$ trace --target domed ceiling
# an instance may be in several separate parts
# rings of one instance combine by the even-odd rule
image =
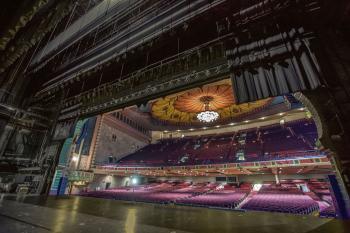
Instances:
[[[226,121],[235,119],[246,116],[249,114],[257,112],[270,104],[272,99],[267,99],[249,103],[236,105],[235,102],[231,85],[227,83],[221,83],[221,84],[205,86],[201,88],[197,88],[174,95],[168,96],[164,98],[156,100],[152,105],[151,109],[151,113],[154,118],[171,123],[198,123],[197,114],[206,110],[215,111],[220,115],[218,122],[222,123]]]

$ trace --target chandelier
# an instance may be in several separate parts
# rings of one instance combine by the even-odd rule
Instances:
[[[217,112],[213,111],[210,110],[210,103],[213,99],[213,97],[211,96],[204,96],[200,98],[200,100],[204,105],[204,110],[206,111],[203,111],[197,114],[197,119],[201,122],[208,123],[216,121],[219,117],[219,115]]]
[[[208,123],[216,121],[219,117],[219,114],[217,112],[213,111],[206,111],[202,112],[201,111],[198,115],[197,113],[197,119],[202,122]]]

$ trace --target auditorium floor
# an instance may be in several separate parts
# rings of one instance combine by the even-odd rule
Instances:
[[[194,232],[203,233],[233,233],[237,232],[256,233],[290,233],[294,232],[301,233],[341,233],[350,232],[350,221],[343,221],[332,219],[324,219],[312,216],[298,216],[286,214],[259,212],[242,212],[191,207],[170,206],[136,203],[73,196],[58,198],[51,197],[47,198],[29,197],[23,199],[14,197],[0,198],[0,233],[10,233],[25,232],[29,233],[54,232],[81,232],[88,233],[92,232],[115,233],[123,232],[128,233],[161,233],[165,232],[172,233]]]

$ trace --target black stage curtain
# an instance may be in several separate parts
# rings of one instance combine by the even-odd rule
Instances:
[[[314,55],[310,48],[310,38],[304,37],[304,31],[301,27],[300,29],[293,29],[288,32],[280,33],[276,35],[247,44],[236,46],[233,49],[225,51],[232,71],[231,78],[237,103],[244,103],[275,96],[306,90],[314,89],[321,85],[320,78],[320,70]]]

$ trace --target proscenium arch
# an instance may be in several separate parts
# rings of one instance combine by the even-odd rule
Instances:
[[[338,207],[341,217],[346,219],[350,218],[350,205],[349,190],[346,185],[349,184],[349,178],[347,175],[346,167],[342,163],[344,156],[343,151],[344,149],[342,145],[346,144],[346,140],[342,136],[344,133],[342,125],[338,117],[336,107],[334,107],[334,102],[325,88],[319,88],[312,91],[301,92],[293,93],[294,97],[302,103],[311,113],[317,128],[318,139],[324,150],[325,150],[335,172],[335,176],[338,184],[341,195],[341,200],[337,199]]]
[[[313,119],[316,125],[318,137],[319,140],[323,137],[324,133],[324,122],[323,124],[320,116],[316,108],[313,104],[303,93],[299,92],[293,94],[295,98],[299,101],[311,112],[312,116]]]
[[[335,107],[333,102],[329,94],[325,88],[318,88],[312,91],[308,91],[298,92],[293,94],[295,98],[301,102],[311,113],[315,122],[317,128],[318,138],[321,143],[323,147],[336,153],[341,153],[340,149],[336,142],[337,137],[343,134],[343,131],[341,123],[337,118],[338,114]]]

